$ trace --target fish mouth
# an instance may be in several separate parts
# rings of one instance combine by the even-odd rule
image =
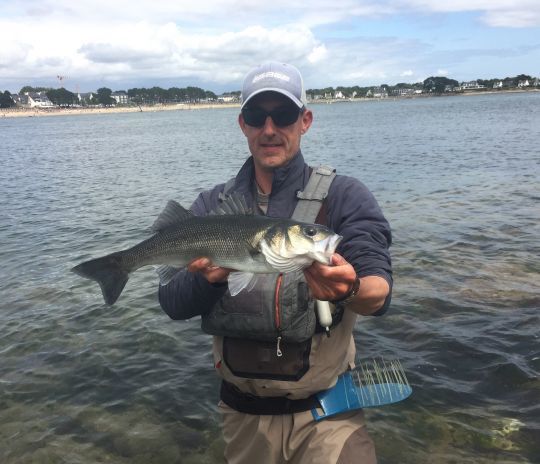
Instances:
[[[344,237],[340,235],[334,234],[319,242],[318,241],[318,246],[316,245],[315,255],[316,257],[315,259],[320,262],[327,265],[331,264],[331,258],[335,251],[338,245]]]
[[[336,249],[338,245],[342,240],[343,236],[335,234],[329,238],[327,246],[326,251],[331,254],[334,254]]]

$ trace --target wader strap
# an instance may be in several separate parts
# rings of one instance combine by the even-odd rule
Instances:
[[[311,396],[305,399],[293,400],[283,397],[260,397],[242,392],[235,386],[223,380],[221,386],[220,396],[222,401],[230,407],[235,410],[242,413],[257,415],[276,415],[291,414],[310,410],[314,408],[320,408],[320,403],[316,395]]]
[[[291,218],[299,221],[311,223],[315,222],[320,210],[327,195],[331,184],[336,175],[335,169],[328,166],[320,166],[313,170],[306,186],[304,190],[297,193],[298,202]]]

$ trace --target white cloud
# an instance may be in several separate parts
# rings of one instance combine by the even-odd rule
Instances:
[[[283,21],[284,13],[290,22],[300,22],[311,27],[322,24],[330,24],[353,18],[363,18],[382,17],[393,14],[408,14],[412,12],[419,12],[424,14],[439,13],[479,12],[486,23],[494,26],[515,27],[530,27],[540,25],[540,3],[536,0],[453,0],[447,3],[436,0],[312,0],[308,8],[301,2],[294,3],[289,0],[274,0],[270,2],[261,2],[257,0],[178,0],[174,1],[162,0],[26,0],[24,1],[5,1],[1,7],[2,17],[29,17],[69,19],[77,19],[86,18],[90,20],[103,21],[107,18],[123,18],[128,21],[138,21],[143,18],[150,22],[164,23],[170,21],[180,24],[191,24],[203,28],[210,23],[212,28],[227,27],[239,28],[247,24],[263,23],[274,25]]]
[[[535,27],[540,26],[540,11],[528,10],[517,11],[493,12],[490,11],[486,13],[483,18],[486,23],[491,26],[496,27],[518,28]]]
[[[397,1],[389,0],[397,5],[403,10],[410,8],[420,12],[445,13],[474,12],[478,12],[482,21],[489,26],[496,27],[508,27],[513,28],[532,27],[536,27],[540,26],[540,2],[537,0],[454,0],[446,2],[442,2],[438,0],[409,0]]]
[[[355,30],[361,29],[362,20],[375,18],[380,21],[391,15],[438,14],[473,12],[488,26],[510,28],[540,26],[540,2],[536,0],[458,0],[443,3],[433,0],[313,0],[309,6],[284,0],[266,3],[255,0],[178,0],[173,2],[166,0],[23,0],[0,2],[0,91],[6,82],[28,83],[27,78],[54,80],[56,75],[70,76],[69,82],[147,81],[154,85],[158,79],[179,79],[228,85],[233,89],[239,88],[242,75],[254,64],[270,59],[292,62],[303,69],[307,86],[347,85],[376,83],[386,79],[392,83],[412,76],[430,72],[438,66],[455,68],[456,60],[465,61],[466,50],[454,59],[447,53],[445,59],[434,46],[420,38],[403,39],[379,36],[355,37]]]
[[[315,47],[312,51],[308,56],[308,60],[311,64],[315,64],[321,62],[326,58],[328,57],[328,51],[325,45],[322,45]]]
[[[13,40],[0,50],[0,60],[5,66],[6,77],[20,75],[49,76],[55,74],[119,77],[139,77],[143,71],[145,76],[168,77],[191,76],[223,82],[237,80],[255,63],[271,59],[296,62],[303,60],[315,62],[325,57],[325,48],[315,38],[310,30],[303,26],[268,28],[260,26],[251,26],[237,32],[200,33],[195,31],[185,31],[171,23],[162,25],[143,22],[135,23],[117,23],[101,26],[91,22],[81,22],[75,26],[27,19],[24,29],[32,31],[22,43]],[[0,29],[6,37],[15,37],[20,25],[0,20]]]

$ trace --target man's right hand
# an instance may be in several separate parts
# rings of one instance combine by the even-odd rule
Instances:
[[[198,272],[202,274],[210,283],[222,283],[226,282],[229,275],[231,271],[230,269],[214,266],[211,261],[207,258],[203,257],[204,258],[198,258],[190,262],[187,267],[188,271],[194,273]]]

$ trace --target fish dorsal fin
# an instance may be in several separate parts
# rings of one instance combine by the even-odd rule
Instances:
[[[151,230],[154,232],[160,232],[170,227],[178,224],[192,217],[193,217],[193,213],[183,207],[177,202],[173,200],[169,200],[164,210],[160,214],[152,226]]]
[[[212,215],[253,215],[251,208],[247,204],[245,197],[241,194],[235,191],[233,194],[227,195],[225,199],[220,202],[209,214]]]

